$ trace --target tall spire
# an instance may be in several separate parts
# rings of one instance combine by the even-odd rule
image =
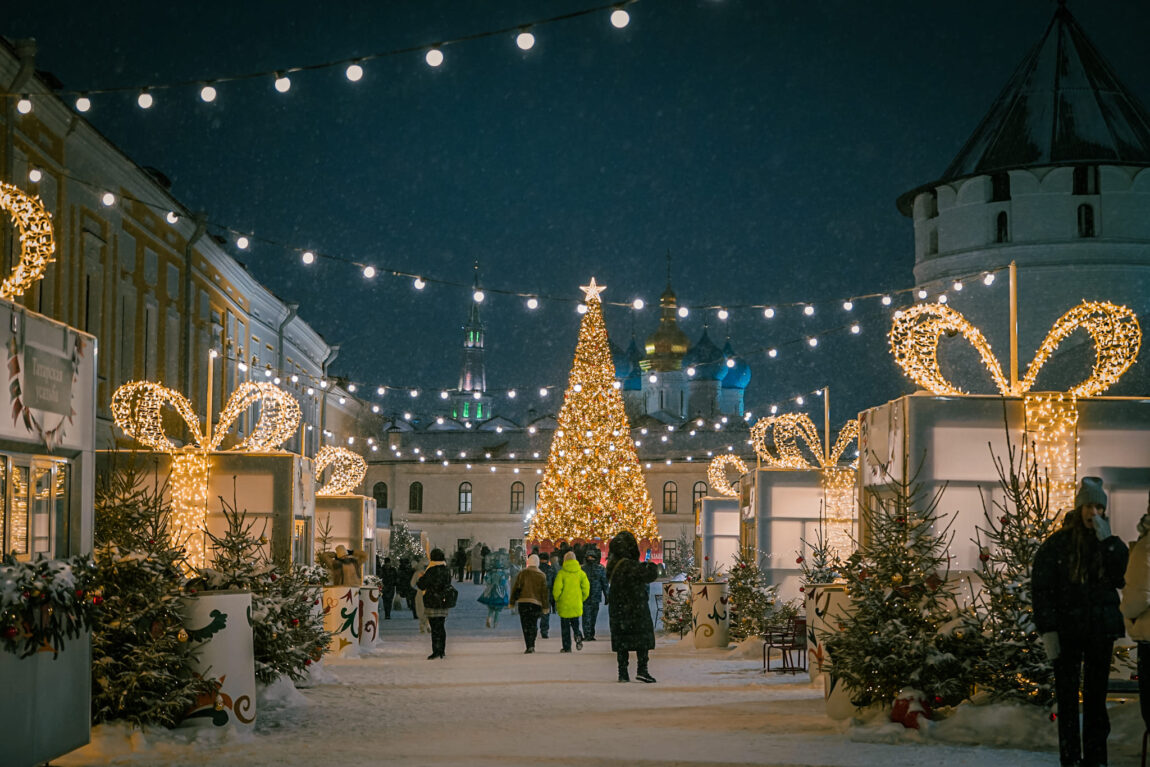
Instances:
[[[486,391],[485,373],[484,326],[480,316],[480,301],[475,299],[479,294],[478,262],[474,264],[473,294],[467,322],[463,329],[464,335],[461,370],[458,389],[462,392],[478,392],[482,393]]]

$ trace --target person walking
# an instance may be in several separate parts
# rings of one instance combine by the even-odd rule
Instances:
[[[1123,587],[1128,558],[1127,547],[1119,537],[1112,535],[1106,513],[1107,499],[1100,477],[1084,477],[1076,494],[1074,511],[1068,512],[1060,529],[1053,533],[1037,550],[1032,571],[1033,619],[1053,666],[1058,713],[1060,764],[1094,767],[1107,764],[1107,740],[1110,730],[1106,698],[1113,644],[1125,631],[1117,590]],[[1080,681],[1082,697],[1082,726],[1080,735],[1078,710]]]
[[[540,562],[539,566],[546,578],[546,601],[543,605],[545,609],[541,613],[539,617],[539,637],[543,639],[549,638],[549,623],[551,610],[550,607],[554,605],[551,596],[556,570],[552,565],[548,554],[544,554],[539,557]]]
[[[381,600],[385,619],[390,620],[393,602],[396,590],[397,582],[397,570],[390,557],[384,557],[378,573],[381,583]]]
[[[491,628],[497,626],[500,613],[508,604],[509,600],[505,550],[501,549],[487,557],[487,565],[484,576],[485,589],[477,600],[488,607],[488,615],[486,621],[486,627]]]
[[[560,625],[562,644],[561,652],[570,654],[573,633],[576,650],[582,650],[583,640],[580,626],[584,600],[588,597],[590,586],[587,575],[581,570],[574,551],[567,551],[561,568],[555,577],[552,593],[557,611],[560,617]]]
[[[456,580],[460,582],[464,581],[467,558],[467,551],[463,548],[459,546],[453,555],[452,560],[452,567],[454,571]]]
[[[583,613],[582,620],[584,641],[596,641],[595,633],[600,601],[607,603],[608,584],[605,567],[600,563],[601,555],[599,549],[594,547],[586,549],[583,569],[590,584],[590,592],[583,605]]]
[[[654,627],[649,608],[649,584],[658,578],[658,568],[653,562],[639,562],[639,547],[633,533],[623,530],[609,542],[606,572],[610,588],[608,606],[612,650],[616,651],[619,682],[629,682],[629,651],[635,651],[637,661],[636,680],[647,683],[657,682],[648,669],[649,651],[655,647]]]
[[[538,555],[533,554],[527,558],[527,566],[517,574],[510,591],[510,603],[518,612],[526,649],[525,654],[534,653],[537,629],[541,614],[549,610],[550,596],[547,590],[547,578],[540,568],[540,560]]]
[[[451,592],[455,589],[451,584],[451,573],[446,564],[442,549],[434,548],[430,553],[428,566],[416,583],[417,588],[423,592],[424,607],[429,624],[432,643],[432,653],[428,656],[429,660],[445,657],[446,634],[445,623],[452,603]]]
[[[1120,608],[1126,621],[1127,633],[1137,644],[1137,668],[1140,710],[1146,729],[1150,730],[1150,503],[1146,512],[1137,524],[1138,539],[1131,548],[1125,575],[1125,587],[1121,596]]]
[[[470,571],[473,584],[478,586],[481,582],[481,577],[483,569],[483,545],[477,542],[472,548],[470,552],[469,559]]]
[[[397,570],[397,583],[396,587],[401,598],[405,601],[415,617],[414,590],[411,586],[412,578],[415,573],[415,569],[412,565],[407,557],[400,557],[399,564]]]

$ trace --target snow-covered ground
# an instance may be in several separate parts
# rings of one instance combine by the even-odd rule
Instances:
[[[274,685],[261,696],[256,732],[244,736],[201,730],[131,732],[121,727],[95,727],[92,744],[51,763],[63,767],[107,764],[272,767],[307,764],[448,766],[511,765],[596,767],[600,765],[873,765],[919,767],[924,764],[1036,766],[1057,764],[1055,725],[1038,712],[1004,706],[960,707],[955,715],[919,733],[885,721],[835,722],[824,716],[822,690],[797,677],[761,672],[761,651],[755,646],[699,651],[677,637],[661,638],[650,663],[658,684],[618,683],[607,631],[607,610],[599,612],[598,641],[586,643],[582,652],[559,654],[558,619],[553,616],[550,639],[538,641],[536,654],[525,655],[517,616],[504,612],[496,629],[484,628],[485,607],[475,602],[480,587],[462,584],[458,607],[447,620],[447,658],[428,662],[430,638],[406,612],[384,622],[380,647],[358,658],[325,661],[316,685],[297,691],[289,684]],[[1112,706],[1111,765],[1138,765],[1142,726],[1136,703]]]

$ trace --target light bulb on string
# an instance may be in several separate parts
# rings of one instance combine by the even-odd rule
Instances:
[[[353,62],[345,68],[345,75],[348,80],[352,82],[357,82],[362,79],[364,72],[363,68],[359,63]]]
[[[815,307],[809,304],[804,307],[803,312],[804,316],[813,316],[815,313]]]
[[[423,290],[426,285],[425,281],[419,277],[415,277],[413,283],[414,288],[418,290]]]
[[[612,11],[610,18],[610,22],[616,29],[622,29],[628,26],[630,19],[629,12],[620,7]]]
[[[813,348],[818,345],[818,338],[813,336],[808,338],[807,342],[809,346]]]
[[[849,312],[853,310],[853,301],[847,300],[842,305],[844,310]]]
[[[369,265],[363,268],[363,276],[367,279],[371,279],[375,277],[377,273],[375,267]]]
[[[485,298],[485,294],[483,290],[477,289],[473,293],[473,299],[475,303],[482,303]]]
[[[983,279],[984,285],[988,286],[992,285],[995,279],[995,275],[992,273],[986,273]]]
[[[862,331],[860,325],[856,323],[851,326],[850,330],[852,334],[858,334]]]
[[[960,292],[963,288],[963,283],[957,280],[953,283],[952,287],[955,292]]]
[[[449,397],[449,393],[445,390],[440,392],[440,398],[446,401]]]
[[[442,52],[439,48],[431,48],[425,55],[425,61],[427,65],[433,68],[439,67],[444,62],[444,56]]]
[[[939,295],[937,299],[938,303],[943,304],[948,303],[948,296],[944,293]]]
[[[40,169],[36,168],[32,168],[29,172],[28,176],[29,180],[33,183],[39,183],[42,178],[42,173]]]
[[[105,207],[109,207],[115,204],[116,199],[114,194],[110,192],[105,192],[101,197],[101,202]]]
[[[579,303],[576,308],[577,312],[580,314],[584,314],[588,311],[588,307],[583,303]]]
[[[30,99],[26,94],[17,101],[17,110],[22,116],[31,113],[33,107]]]
[[[202,85],[202,87],[199,94],[202,101],[206,103],[211,103],[215,101],[218,95],[215,87],[209,84]]]
[[[316,259],[314,252],[310,251],[305,251],[301,257],[302,262],[306,265],[310,265],[314,263]]]
[[[534,310],[538,308],[539,303],[537,298],[532,296],[527,299],[526,303],[527,309]]]
[[[928,294],[925,289],[920,289],[917,293],[917,297],[921,300],[926,299]]]
[[[718,319],[723,320],[727,320],[729,315],[728,311],[724,308],[718,309],[717,315]]]
[[[286,75],[278,73],[275,75],[274,86],[279,93],[287,93],[290,89],[292,84],[290,78]]]
[[[535,35],[528,29],[522,29],[516,37],[516,43],[519,48],[524,51],[531,50],[535,44]]]
[[[248,237],[241,235],[236,240],[236,245],[239,249],[244,250],[248,249],[250,245],[250,241]]]
[[[635,310],[642,310],[645,306],[645,301],[641,298],[635,298],[632,303],[632,308]]]
[[[687,307],[683,306],[684,307],[679,307],[678,312],[678,316],[681,318],[685,318],[689,315],[689,311]]]
[[[180,218],[178,214],[173,211],[169,211],[165,217],[168,223],[174,225],[178,222]]]
[[[881,300],[881,303],[885,306],[891,305],[892,301],[891,297],[888,295],[884,295]]]
[[[777,357],[778,351],[774,348],[770,348],[767,353],[768,357],[773,358]]]
[[[516,390],[512,389],[507,392],[507,396],[511,399],[515,399],[517,395],[517,394]]]
[[[800,395],[800,396],[796,397],[795,401],[797,405],[801,406],[805,403],[804,397]]]
[[[377,386],[376,394],[379,396],[384,396],[386,392],[385,387],[381,386],[379,386],[378,388]]]
[[[150,109],[154,104],[154,99],[150,92],[145,89],[137,96],[137,104],[142,109]]]
[[[772,319],[775,315],[775,309],[772,307],[766,307],[763,312],[764,317],[767,319]]]
[[[79,95],[75,101],[75,108],[78,112],[85,113],[91,110],[91,100],[85,95]]]

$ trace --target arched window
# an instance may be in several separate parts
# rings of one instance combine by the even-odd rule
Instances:
[[[384,482],[378,482],[374,484],[372,493],[376,503],[377,508],[388,508],[388,485]]]
[[[677,484],[673,481],[669,481],[664,484],[663,491],[663,514],[672,514],[677,513]]]
[[[421,482],[412,482],[409,488],[409,500],[408,509],[410,513],[421,513],[423,509],[423,487]]]
[[[693,485],[692,500],[692,509],[696,505],[700,499],[706,496],[708,490],[706,482],[698,481]]]
[[[511,485],[510,506],[510,512],[514,514],[517,513],[522,513],[524,501],[524,486],[522,482],[516,481]]]
[[[459,485],[458,498],[458,513],[463,514],[471,513],[472,509],[472,486],[470,482],[464,482]]]
[[[541,486],[542,482],[536,482],[534,490],[534,505],[537,510],[539,503],[539,498]]]
[[[1090,238],[1095,236],[1095,228],[1093,206],[1086,204],[1078,206],[1078,236],[1084,238]]]
[[[1003,211],[997,214],[996,221],[996,236],[995,241],[998,243],[1005,243],[1009,241],[1008,220],[1007,212]]]

